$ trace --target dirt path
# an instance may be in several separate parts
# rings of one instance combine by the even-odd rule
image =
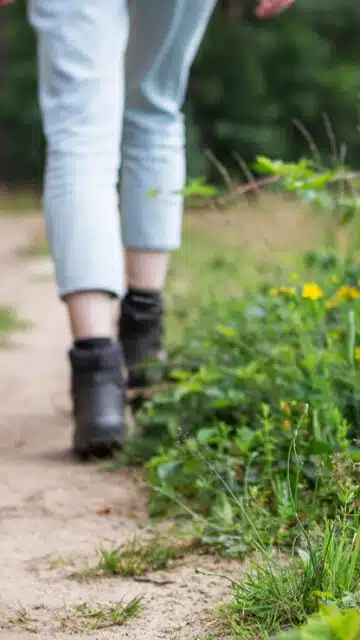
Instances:
[[[31,638],[35,629],[41,639],[73,637],[74,630],[59,631],[59,619],[74,606],[85,601],[92,604],[144,596],[145,609],[125,626],[89,633],[78,630],[79,637],[92,637],[101,640],[116,637],[131,640],[190,639],[207,635],[202,613],[230,595],[228,584],[220,579],[194,574],[195,563],[207,568],[215,567],[211,558],[187,559],[169,573],[153,576],[157,580],[165,579],[172,583],[161,586],[122,578],[99,579],[82,584],[68,579],[70,567],[83,565],[94,558],[94,551],[99,542],[109,540],[118,544],[138,532],[146,522],[146,500],[138,481],[127,471],[109,475],[100,465],[79,465],[68,452],[71,430],[68,417],[67,380],[67,362],[64,355],[69,339],[63,308],[57,301],[50,261],[46,258],[25,258],[18,255],[43,231],[38,217],[0,217],[0,304],[12,306],[33,326],[15,335],[12,347],[0,350],[0,609],[0,637]]]

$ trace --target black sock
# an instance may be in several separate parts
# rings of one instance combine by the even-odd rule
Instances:
[[[74,341],[74,347],[79,349],[92,350],[101,349],[110,346],[113,342],[112,338],[108,337],[98,337],[94,338],[81,339]]]
[[[145,311],[158,308],[162,306],[162,292],[157,290],[149,290],[131,287],[129,287],[126,295],[126,299],[131,305],[131,306],[135,307],[140,311]]]

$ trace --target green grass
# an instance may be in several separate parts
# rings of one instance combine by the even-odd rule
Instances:
[[[122,601],[94,605],[84,602],[74,607],[64,616],[59,617],[60,631],[71,631],[77,633],[83,633],[103,629],[113,628],[123,626],[130,620],[135,618],[140,615],[144,608],[144,603],[142,598],[137,597],[126,603]]]
[[[26,329],[29,325],[27,321],[22,320],[14,309],[10,307],[0,305],[0,347],[8,344],[11,336],[12,332]]]
[[[12,631],[15,627],[24,631],[31,633],[37,634],[39,631],[37,620],[34,617],[25,607],[19,605],[19,608],[15,611],[13,615],[6,619],[2,620],[0,618],[0,628],[11,629]]]
[[[358,484],[351,480],[351,470],[338,459],[337,464],[337,477],[340,505],[333,520],[316,518],[310,510],[307,516],[308,521],[301,520],[293,501],[294,515],[298,525],[292,550],[284,554],[263,550],[256,561],[252,560],[250,569],[241,580],[231,580],[234,587],[234,599],[231,604],[221,607],[220,617],[224,622],[223,630],[227,629],[234,640],[266,640],[275,638],[282,631],[305,625],[304,630],[284,635],[284,640],[292,638],[308,640],[316,639],[318,635],[307,635],[306,629],[316,627],[316,618],[312,619],[313,615],[330,604],[332,609],[318,624],[329,634],[318,636],[334,640],[347,637],[344,626],[343,635],[331,635],[331,618],[337,626],[341,617],[335,612],[351,610],[357,613],[349,616],[360,633],[360,515],[358,505]],[[289,486],[291,480],[289,467]]]
[[[76,580],[81,581],[99,577],[110,576],[119,576],[128,577],[139,576],[151,572],[167,569],[171,561],[183,558],[187,554],[193,552],[199,548],[198,542],[192,540],[186,543],[179,541],[170,541],[163,537],[159,536],[155,536],[149,541],[141,541],[136,538],[128,540],[122,546],[108,548],[100,547],[98,554],[98,561],[94,566],[72,573],[70,577]]]
[[[85,601],[77,605],[68,608],[65,613],[50,612],[57,626],[57,632],[63,633],[68,632],[76,634],[81,634],[104,629],[111,629],[124,626],[129,621],[139,616],[144,609],[145,605],[143,598],[139,597],[135,597],[127,602],[125,600],[91,605]],[[11,616],[0,619],[0,629],[8,630],[15,633],[15,629],[29,632],[35,634],[40,634],[45,630],[40,616],[36,612],[30,612],[21,606]]]

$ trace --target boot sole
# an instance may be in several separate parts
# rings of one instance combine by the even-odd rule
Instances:
[[[112,457],[118,452],[122,449],[122,444],[116,441],[101,441],[97,442],[94,442],[87,446],[86,448],[74,447],[74,453],[82,460],[88,460],[92,458],[100,459],[104,459]]]

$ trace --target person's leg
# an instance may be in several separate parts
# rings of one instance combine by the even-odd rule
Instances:
[[[165,282],[170,259],[170,254],[166,251],[156,252],[144,251],[140,250],[126,249],[126,283],[128,288],[137,288],[143,290],[156,290],[160,291],[163,289]]]
[[[47,147],[43,200],[48,238],[55,265],[56,276],[60,295],[67,305],[74,343],[70,353],[75,424],[75,448],[82,453],[99,450],[120,440],[123,426],[123,391],[120,376],[121,354],[119,345],[112,340],[112,297],[123,294],[123,265],[117,195],[122,115],[124,95],[124,56],[128,33],[127,0],[83,0],[79,3],[72,0],[29,0],[29,19],[36,31],[38,45],[39,95]]]
[[[182,108],[190,69],[216,2],[212,0],[158,0],[154,3],[147,0],[129,0],[131,31],[126,57],[126,93],[122,150],[123,158],[121,178],[121,209],[123,240],[126,248],[126,266],[128,290],[122,305],[119,336],[124,346],[125,357],[130,371],[129,386],[146,384],[141,365],[147,358],[156,356],[161,349],[163,328],[162,323],[163,310],[162,293],[169,261],[169,253],[180,246],[183,206],[182,192],[185,184],[185,141]]]
[[[69,317],[71,332],[75,342],[82,340],[101,338],[111,338],[113,331],[111,298],[107,292],[86,291],[76,293],[66,296],[65,300]]]

